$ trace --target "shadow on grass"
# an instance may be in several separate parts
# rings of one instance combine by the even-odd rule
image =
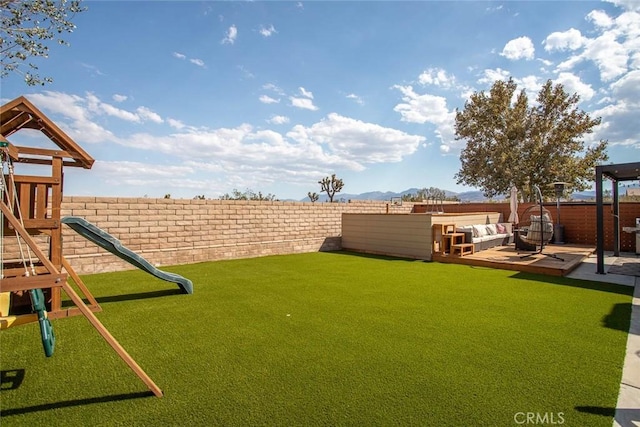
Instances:
[[[0,390],[13,390],[19,388],[23,381],[25,377],[25,369],[14,369],[12,370],[4,370],[0,371]]]
[[[603,317],[602,323],[605,327],[635,334],[640,334],[640,331],[630,330],[631,324],[631,318],[630,314],[633,306],[631,303],[619,303],[613,305],[610,313]]]
[[[618,294],[623,295],[633,296],[634,292],[634,287],[623,285],[601,282],[590,281],[556,276],[549,276],[531,273],[519,272],[511,277],[515,278],[529,280],[563,286],[568,286],[578,288]],[[618,303],[613,305],[609,314],[605,315],[602,320],[602,325],[605,327],[631,334],[640,335],[640,328],[630,322],[633,303]]]
[[[634,288],[635,287],[610,283],[591,281],[557,276],[553,276],[523,272],[519,272],[510,277],[524,280],[528,280],[547,283],[557,285],[574,287],[584,289],[594,290],[602,292],[614,293],[624,295],[633,296]]]
[[[147,292],[133,293],[118,295],[98,297],[95,298],[99,304],[103,303],[118,302],[163,297],[174,295],[185,294],[181,289],[175,288],[177,289],[169,289]],[[73,301],[65,300],[62,304],[63,307],[74,307]],[[88,304],[87,299],[84,303]]]
[[[596,415],[599,415],[614,418],[617,423],[622,427],[636,427],[639,420],[640,422],[640,409],[630,408],[620,408],[618,409],[614,408],[591,406],[577,406],[575,409],[580,412]]]
[[[579,412],[609,417],[613,418],[615,415],[615,408],[604,407],[592,406],[576,406],[575,409]]]
[[[362,252],[358,252],[346,250],[340,250],[338,251],[327,251],[327,253],[338,255],[342,255],[359,257],[363,258],[384,260],[391,261],[419,262],[426,262],[428,261],[417,259],[409,258],[394,256],[385,255]]]
[[[154,394],[150,391],[145,391],[143,392],[129,393],[90,398],[76,399],[66,401],[49,403],[20,408],[10,409],[4,409],[0,410],[0,417],[12,416],[44,411],[63,408],[101,403],[120,401],[126,400],[150,397],[154,397]]]
[[[126,301],[143,299],[164,297],[174,295],[180,295],[184,294],[183,290],[176,288],[162,290],[139,293],[134,293],[118,295],[111,296],[97,297],[96,299],[98,303],[119,302]]]

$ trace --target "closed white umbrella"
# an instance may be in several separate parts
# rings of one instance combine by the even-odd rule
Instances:
[[[508,221],[515,224],[519,224],[519,219],[517,209],[518,211],[518,194],[516,186],[512,186],[510,193],[510,215]]]

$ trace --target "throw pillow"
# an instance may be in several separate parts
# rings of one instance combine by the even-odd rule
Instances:
[[[498,234],[506,234],[507,232],[506,226],[505,226],[502,224],[498,223],[497,225],[496,223],[496,229]]]
[[[482,237],[487,235],[487,233],[486,226],[482,225],[473,225],[473,237]]]
[[[488,224],[486,227],[486,228],[488,235],[495,235],[498,233],[497,230],[496,224]]]

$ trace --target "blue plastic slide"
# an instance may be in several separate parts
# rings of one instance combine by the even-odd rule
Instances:
[[[176,283],[186,294],[193,294],[193,285],[191,281],[179,275],[159,270],[142,257],[129,249],[123,246],[119,240],[93,224],[80,217],[72,216],[62,218],[61,222],[67,225],[79,234],[94,243],[113,254],[133,265],[163,280]]]

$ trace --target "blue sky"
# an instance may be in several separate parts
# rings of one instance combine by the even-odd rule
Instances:
[[[190,198],[203,194],[209,199],[247,188],[284,199],[303,199],[309,191],[319,192],[318,180],[333,173],[344,180],[343,194],[433,187],[459,192],[471,189],[457,185],[454,176],[460,167],[459,154],[465,143],[454,139],[454,115],[473,91],[487,90],[495,80],[512,78],[534,98],[541,85],[549,78],[581,96],[580,107],[603,121],[586,142],[608,139],[610,162],[640,161],[640,1],[617,0],[601,2],[574,1],[490,2],[486,1],[340,2],[253,2],[85,1],[88,10],[73,18],[77,28],[67,39],[71,46],[52,46],[49,58],[38,61],[41,75],[55,79],[45,87],[27,87],[16,73],[2,80],[2,102],[24,94],[97,160],[91,171],[66,168],[65,194],[105,196]],[[9,138],[13,142],[33,145],[43,143],[26,131]]]

